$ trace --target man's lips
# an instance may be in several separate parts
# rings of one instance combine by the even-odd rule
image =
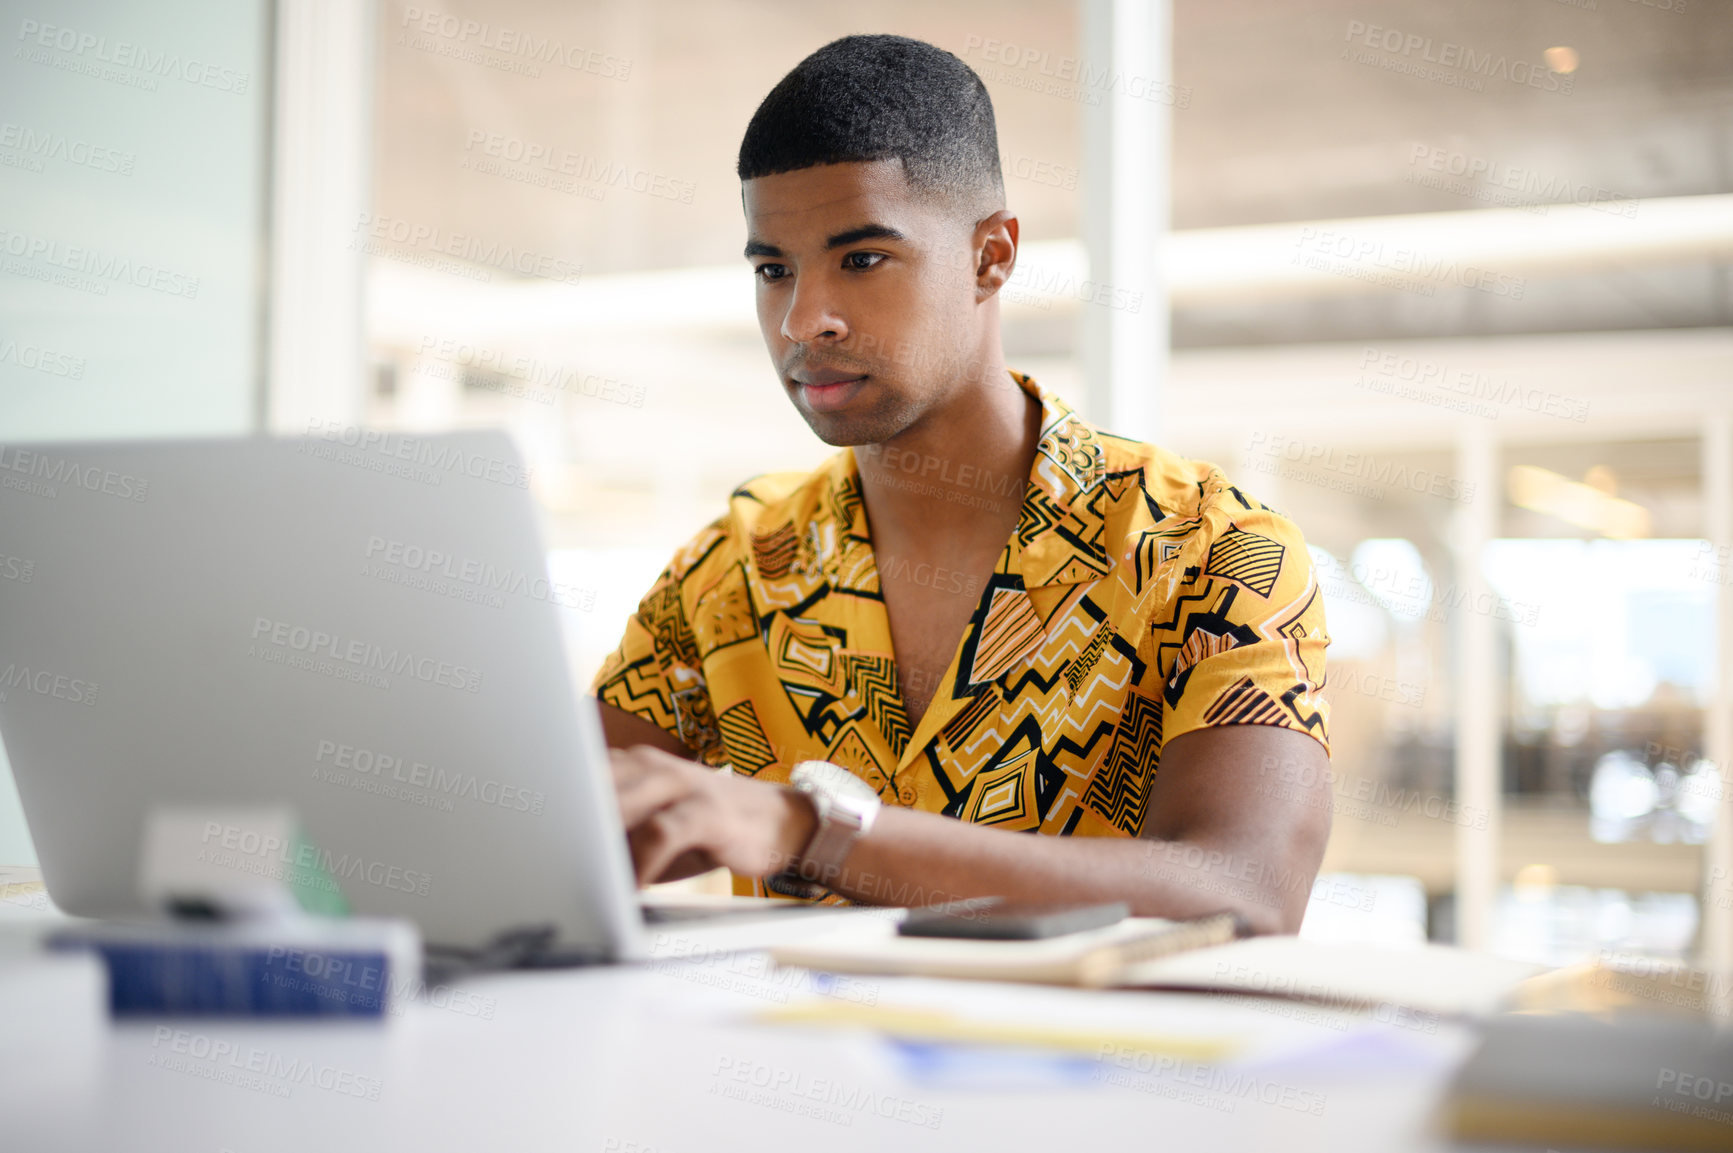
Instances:
[[[808,374],[805,378],[791,378],[799,388],[802,399],[809,408],[818,411],[829,411],[846,405],[867,379],[866,375],[825,371]]]
[[[853,373],[840,370],[820,370],[792,377],[795,383],[808,387],[823,387],[841,383],[863,379],[865,374]]]

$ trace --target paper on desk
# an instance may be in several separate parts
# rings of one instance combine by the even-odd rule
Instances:
[[[993,1019],[935,1008],[860,1004],[828,999],[815,999],[762,1012],[757,1019],[768,1022],[866,1028],[908,1041],[1036,1047],[1097,1056],[1105,1047],[1171,1056],[1195,1062],[1215,1062],[1234,1054],[1241,1046],[1236,1040],[1217,1034],[1144,1031],[1095,1027],[1077,1027],[1017,1018],[1013,1007],[1009,1018]]]
[[[1100,1088],[1100,1064],[1097,1058],[1074,1052],[887,1038],[882,1044],[898,1076],[925,1089],[953,1092],[1044,1092],[1059,1088]]]
[[[854,978],[847,998],[813,997],[749,1015],[755,1022],[787,1026],[852,1030],[918,1044],[947,1045],[976,1050],[986,1047],[1075,1055],[1094,1062],[1125,1057],[1146,1066],[1155,1058],[1186,1064],[1230,1065],[1298,1057],[1367,1024],[1362,1017],[1322,1009],[1299,1015],[1268,1012],[1263,1004],[1188,993],[1154,994],[1145,991],[1085,990],[1053,986],[908,977]]]
[[[1496,1012],[1522,981],[1544,971],[1546,967],[1440,945],[1396,949],[1359,945],[1328,945],[1289,936],[1265,936],[1137,964],[1129,968],[1118,983],[1124,987],[1201,990],[1282,996],[1346,1007],[1390,1005],[1447,1016],[1481,1016]]]
[[[1101,985],[1124,967],[1122,957],[1103,955],[1103,948],[1185,931],[1184,923],[1159,918],[1129,917],[1114,924],[1050,938],[1027,940],[990,940],[900,936],[890,921],[857,921],[798,941],[772,945],[769,950],[778,964],[844,973],[941,977],[1070,985]]]
[[[0,866],[0,916],[41,919],[60,915],[48,898],[39,868],[19,866]]]

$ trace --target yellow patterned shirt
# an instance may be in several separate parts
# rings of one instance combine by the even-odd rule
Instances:
[[[824,759],[845,767],[874,787],[883,801],[1007,829],[1062,835],[1136,836],[1164,744],[1182,733],[1223,724],[1270,724],[1308,734],[1327,746],[1327,708],[1321,696],[1327,641],[1322,596],[1301,534],[1290,521],[1228,483],[1216,467],[1097,430],[1022,373],[1011,375],[1043,408],[1040,442],[1022,497],[1020,517],[924,715],[912,731],[905,713],[853,449],[844,449],[813,473],[760,476],[735,490],[728,511],[681,548],[648,592],[593,684],[598,698],[675,734],[704,762],[778,782],[802,759]],[[763,894],[762,886],[736,877],[736,892]],[[946,495],[969,500],[967,485]]]

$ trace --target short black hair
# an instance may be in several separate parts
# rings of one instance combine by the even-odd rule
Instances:
[[[739,152],[737,172],[741,181],[826,164],[900,158],[908,184],[920,195],[949,200],[981,215],[1004,206],[1004,189],[991,99],[979,76],[960,58],[931,44],[899,35],[852,35],[831,42],[805,58],[770,91],[749,122]]]

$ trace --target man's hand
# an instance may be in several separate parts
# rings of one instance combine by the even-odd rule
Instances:
[[[794,861],[808,843],[817,823],[812,804],[794,789],[716,771],[664,751],[641,745],[610,751],[616,791],[638,880],[642,884],[676,880],[724,865],[739,874],[760,877],[776,873]]]

